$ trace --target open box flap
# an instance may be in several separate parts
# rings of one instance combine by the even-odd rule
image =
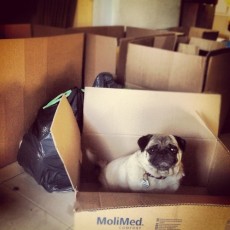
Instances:
[[[220,103],[220,95],[205,94],[183,93],[164,92],[143,90],[117,89],[86,88],[84,106],[84,120],[83,142],[86,148],[90,148],[92,152],[99,154],[99,156],[108,160],[112,160],[118,156],[131,153],[138,149],[137,141],[140,136],[152,133],[163,133],[177,135],[187,139],[197,140],[202,139],[213,141],[215,142],[215,135],[218,131]]]
[[[129,43],[128,47],[127,58],[127,62],[125,74],[125,78],[126,80],[125,85],[129,87],[143,88],[150,89],[166,91],[187,92],[201,92],[204,79],[205,64],[206,58],[201,56],[194,55],[190,55],[182,53],[151,47],[140,45],[133,44]]]
[[[117,39],[118,38],[99,35],[91,34],[87,34],[86,38],[85,59],[84,80],[85,87],[86,86],[92,86],[94,82],[97,75],[102,72],[109,72],[115,75],[116,67],[117,43]]]
[[[63,163],[72,185],[73,189],[77,188],[79,183],[79,179],[80,164],[82,156],[81,153],[80,136],[80,132],[77,125],[76,119],[73,113],[72,109],[67,100],[65,96],[63,96],[57,108],[51,127],[51,132],[54,142],[56,148],[61,159]]]

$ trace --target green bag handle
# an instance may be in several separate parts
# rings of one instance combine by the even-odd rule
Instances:
[[[65,92],[60,94],[49,102],[47,103],[49,104],[47,104],[42,108],[45,109],[52,106],[57,103],[60,102],[61,99],[64,94],[67,98],[70,94],[71,94],[72,90],[69,90]]]

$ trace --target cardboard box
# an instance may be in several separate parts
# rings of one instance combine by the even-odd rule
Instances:
[[[188,36],[191,37],[196,37],[212,40],[217,40],[219,33],[219,31],[218,30],[214,30],[205,28],[195,27],[194,28],[193,26],[189,28]]]
[[[153,38],[157,35],[162,35],[162,37],[157,40],[156,46],[171,49],[166,41],[166,36],[174,35],[174,40],[178,33],[170,31],[164,30],[159,30],[140,28],[134,27],[114,26],[90,26],[88,27],[83,27],[67,28],[65,33],[77,33],[81,32],[85,33],[85,42],[84,69],[84,86],[92,86],[97,75],[102,72],[108,72],[114,75],[116,79],[120,84],[124,84],[124,74],[126,62],[127,47],[128,43],[138,38],[143,37],[149,37]]]
[[[117,56],[117,43],[119,39],[125,36],[125,26],[89,26],[87,27],[81,27],[67,28],[66,31],[67,34],[76,33],[84,33],[85,35],[84,61],[83,72],[83,77],[84,81],[82,86],[92,86],[97,75],[102,72],[109,72],[115,74],[116,70]]]
[[[222,102],[220,127],[220,132],[227,121],[230,107],[229,99],[230,95],[229,87],[230,81],[229,77],[230,67],[227,60],[230,58],[230,49],[227,48],[209,51],[207,55],[203,56],[160,49],[144,45],[134,44],[131,42],[128,46],[127,59],[125,69],[125,84],[126,88],[131,88],[148,89],[168,91],[208,93],[219,93],[222,97]]]
[[[126,29],[126,37],[137,37],[150,36],[158,34],[164,34],[172,32],[171,33],[181,34],[180,32],[168,31],[170,30],[164,29],[154,29],[144,28],[128,26]]]
[[[81,137],[73,114],[67,100],[63,97],[56,112],[51,129],[53,139],[76,192],[75,229],[166,229],[205,229],[209,230],[228,229],[230,216],[230,186],[228,182],[230,175],[230,158],[229,151],[217,137],[219,122],[221,99],[220,95],[208,94],[161,92],[144,90],[86,88],[84,106],[84,129]],[[171,133],[185,138],[187,142],[187,147],[182,159],[186,175],[179,190],[176,194],[159,194],[103,192],[95,182],[95,171],[91,171],[84,154],[84,148],[92,148],[94,153],[105,159],[110,160],[137,150],[137,139],[147,133]],[[83,173],[80,178],[79,172]]]
[[[82,86],[92,86],[97,75],[102,72],[109,72],[115,75],[120,84],[124,84],[124,74],[126,62],[127,48],[128,43],[136,38],[148,36],[152,38],[158,35],[162,35],[155,39],[153,46],[156,47],[166,49],[173,50],[175,41],[179,33],[165,30],[157,30],[133,27],[115,26],[92,26],[86,27],[62,28],[39,25],[25,24],[9,25],[10,24],[0,26],[0,35],[4,38],[19,38],[53,36],[63,34],[85,33],[85,44],[83,74],[83,78],[84,80]]]
[[[187,42],[180,42],[177,49],[178,52],[183,52],[183,53],[199,55],[204,56],[208,55],[209,52],[212,51],[226,48],[227,47],[225,43],[223,42],[219,42],[201,38],[194,37],[190,37]]]
[[[84,38],[84,34],[73,34],[60,36],[40,38],[14,39],[0,39],[0,46],[1,51],[0,60],[1,69],[0,76],[0,168],[15,161],[17,155],[18,147],[24,133],[28,129],[35,118],[38,110],[42,105],[60,93],[75,86],[81,87]]]
[[[150,46],[133,44],[130,43],[128,49],[125,74],[125,84],[127,87],[138,88],[144,88],[158,90],[193,92],[207,92],[221,93],[227,91],[226,83],[229,83],[228,75],[230,68],[226,61],[230,56],[230,49],[227,48],[218,50],[210,51],[207,56],[192,55],[155,48]],[[218,82],[218,86],[212,82],[214,81]],[[131,43],[137,43],[136,41]],[[222,81],[219,80],[221,77]]]
[[[199,51],[200,51],[198,46],[190,44],[182,43],[180,43],[179,45],[178,43],[177,52],[179,52],[187,54],[195,55],[199,55]]]
[[[126,27],[126,36],[121,37],[122,33],[117,27],[113,27],[115,28],[109,28],[109,37],[107,31],[106,35],[102,35],[102,31],[101,30],[99,36],[97,31],[87,33],[86,38],[85,52],[84,67],[84,86],[92,86],[95,79],[98,74],[102,72],[109,72],[114,75],[121,84],[125,83],[124,82],[124,78],[126,61],[127,49],[128,43],[142,37],[146,37],[150,39],[156,38],[155,43],[151,45],[161,48],[172,49],[174,43],[168,43],[167,37],[171,35],[170,39],[174,39],[174,42],[177,38],[177,35],[173,32],[162,30],[144,30],[140,33],[141,28]],[[112,29],[116,30],[112,33]],[[130,29],[132,32],[130,33]]]
[[[125,76],[125,83],[126,87],[131,88],[141,88],[159,90],[173,91],[194,92],[202,92],[205,79],[206,61],[208,58],[194,55],[190,55],[182,53],[160,49],[134,44],[129,44],[128,50],[127,57]]]
[[[200,50],[209,52],[210,51],[226,48],[226,46],[224,42],[219,42],[206,39],[199,38],[193,37],[191,37],[189,41],[189,44],[197,46]]]
[[[2,24],[4,25],[0,25],[0,38],[22,38],[41,37],[49,36],[60,35],[65,34],[65,29],[63,28],[56,27],[43,25],[29,24]]]
[[[96,26],[78,27],[71,27],[66,29],[66,33],[69,34],[74,33],[78,33],[93,34],[107,36],[121,38],[125,36],[125,27],[121,25],[116,25],[118,26]]]

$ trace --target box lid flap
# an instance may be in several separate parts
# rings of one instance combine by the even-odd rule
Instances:
[[[73,113],[72,109],[65,96],[63,96],[57,108],[51,127],[51,132],[54,142],[56,148],[65,168],[72,185],[73,189],[76,189],[79,183],[79,176],[81,157],[82,159],[80,140],[80,132],[77,125],[76,119]]]
[[[116,72],[116,68],[117,48],[117,38],[99,35],[91,34],[87,34],[86,38],[85,51],[85,60],[84,81],[84,85],[87,86],[92,86],[97,75],[102,72],[109,72],[113,74]]]

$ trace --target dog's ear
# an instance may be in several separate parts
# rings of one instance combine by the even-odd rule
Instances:
[[[183,152],[185,151],[186,143],[186,141],[182,138],[178,136],[175,136],[174,134],[174,136],[177,141],[180,148]]]
[[[138,144],[140,148],[141,152],[143,152],[149,141],[153,135],[149,134],[144,136],[143,136],[138,139]]]

